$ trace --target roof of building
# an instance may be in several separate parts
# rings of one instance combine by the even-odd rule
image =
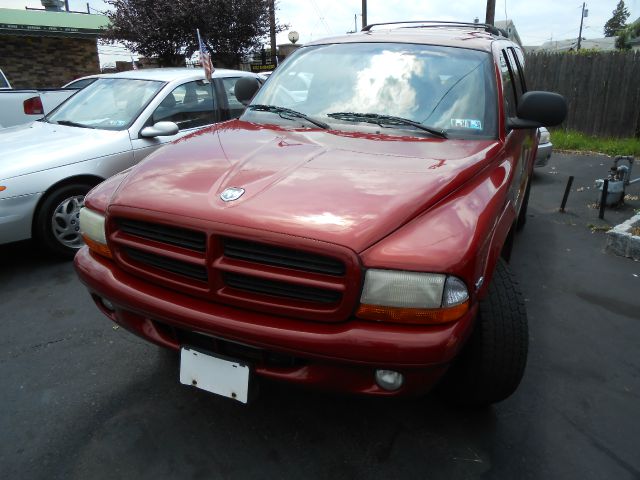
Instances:
[[[606,51],[615,50],[615,42],[617,37],[604,37],[606,38],[590,39],[583,39],[581,43],[581,49],[592,49]],[[538,49],[538,51],[558,51],[556,52],[574,50],[577,48],[577,38],[554,41],[548,41],[542,44]]]
[[[509,19],[502,21],[495,21],[494,26],[505,31],[510,39],[515,42],[522,47],[522,43],[519,35],[514,23],[511,19]]]
[[[65,36],[96,37],[109,23],[107,16],[101,15],[35,10],[24,10],[0,8],[0,34],[48,36]]]
[[[461,25],[434,25],[406,26],[401,27],[380,25],[368,31],[322,39],[307,43],[305,46],[338,43],[355,43],[366,42],[377,43],[381,42],[423,44],[442,46],[448,46],[478,50],[490,52],[492,42],[499,39],[508,40],[504,37],[499,37],[485,31],[481,24],[476,27]]]

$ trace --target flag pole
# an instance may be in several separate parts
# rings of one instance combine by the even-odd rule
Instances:
[[[213,82],[212,77],[214,70],[210,55],[206,50],[206,46],[203,42],[198,28],[197,30],[196,28],[199,47],[200,55],[200,61],[204,70],[205,78],[210,84],[211,88],[211,93],[213,116],[214,122],[220,120],[218,117],[218,111],[215,107],[215,94]]]

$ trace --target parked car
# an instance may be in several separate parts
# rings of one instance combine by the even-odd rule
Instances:
[[[36,89],[13,89],[0,69],[0,129],[32,122],[41,118],[50,112],[80,89],[93,82],[98,76],[86,77],[72,81],[60,88]]]
[[[240,119],[172,144],[133,168],[102,183],[87,196],[79,220],[88,245],[75,256],[76,272],[105,316],[150,342],[181,352],[180,382],[246,403],[252,382],[261,377],[344,392],[383,396],[423,394],[437,384],[452,401],[476,405],[498,402],[512,394],[522,378],[527,358],[527,321],[523,298],[507,263],[517,227],[522,225],[536,151],[537,127],[561,123],[567,106],[560,94],[525,90],[522,50],[490,25],[409,22],[401,27],[368,26],[362,33],[312,42],[295,51],[259,90],[256,79],[239,79],[233,91],[240,102],[252,101]]]
[[[43,119],[29,124],[0,130],[0,244],[35,237],[52,252],[71,257],[83,243],[78,228],[78,216],[85,194],[94,186],[112,175],[134,165],[158,147],[218,121],[240,116],[243,105],[231,98],[229,90],[237,79],[243,77],[258,78],[253,73],[216,69],[212,84],[205,81],[200,69],[147,69],[113,74],[98,75],[95,80]]]
[[[536,167],[543,167],[547,165],[552,153],[553,146],[550,139],[550,133],[545,127],[541,127],[538,129],[539,133],[538,144],[536,158],[534,166]]]

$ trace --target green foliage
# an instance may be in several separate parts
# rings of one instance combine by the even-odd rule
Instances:
[[[629,50],[631,47],[629,43],[631,40],[640,36],[640,19],[639,19],[624,28],[618,32],[618,37],[615,44],[616,48],[624,50]]]
[[[212,60],[215,66],[236,66],[249,51],[256,49],[269,34],[268,0],[104,0],[114,8],[106,13],[111,23],[106,33],[106,42],[122,41],[129,49],[148,57],[157,57],[161,65],[166,66],[179,65],[185,57],[190,56],[199,49],[195,30],[199,28],[204,41],[212,54]],[[276,25],[276,30],[281,31],[286,27]]]
[[[612,13],[612,17],[605,23],[604,28],[604,33],[605,37],[609,37],[616,36],[620,30],[622,30],[625,26],[626,21],[630,14],[624,3],[624,0],[620,0],[616,8]]]
[[[560,129],[551,129],[551,141],[554,145],[554,149],[565,150],[584,151],[601,153],[613,156],[618,155],[629,155],[640,156],[640,138],[618,138],[590,136],[583,133],[571,130],[567,131]]]

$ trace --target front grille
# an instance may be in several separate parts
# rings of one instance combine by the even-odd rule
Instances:
[[[208,274],[205,267],[185,262],[171,258],[153,254],[135,249],[125,247],[123,250],[129,258],[139,263],[197,280],[206,282],[208,279]]]
[[[292,237],[287,235],[269,234],[243,229],[240,234],[237,227],[209,222],[196,223],[177,216],[143,212],[139,218],[130,218],[129,208],[114,206],[110,212],[107,230],[109,243],[114,259],[123,270],[152,284],[215,304],[298,319],[326,322],[344,321],[351,316],[358,298],[361,275],[356,254],[343,247],[301,238],[296,239],[294,248],[289,247]],[[265,242],[252,240],[254,234],[265,238]]]
[[[232,273],[226,273],[223,277],[226,285],[239,290],[266,295],[278,297],[325,304],[332,304],[340,301],[342,296],[340,292],[299,285],[290,283],[275,281],[249,276]]]
[[[340,261],[336,259],[302,251],[258,243],[228,238],[223,240],[224,250],[224,254],[226,257],[263,264],[299,270],[308,272],[324,274],[336,276],[343,276],[345,273],[345,265]]]
[[[170,227],[168,226],[127,219],[120,219],[116,222],[120,230],[127,234],[192,250],[200,252],[205,252],[206,248],[206,237],[205,233],[181,228]]]

